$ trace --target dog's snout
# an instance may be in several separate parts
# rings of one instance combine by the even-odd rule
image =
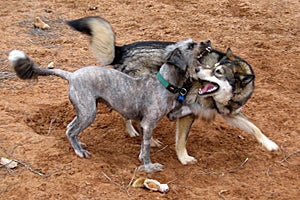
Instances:
[[[209,40],[207,40],[200,43],[200,44],[204,46],[211,46],[211,41]]]
[[[195,67],[195,71],[196,73],[200,72],[200,68],[199,67]]]

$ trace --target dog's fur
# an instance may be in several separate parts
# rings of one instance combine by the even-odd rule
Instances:
[[[113,30],[103,18],[97,17],[87,17],[76,20],[68,21],[68,25],[69,25],[76,30],[89,35],[92,36],[90,42],[90,47],[97,57],[102,65],[112,65],[116,69],[132,76],[139,76],[150,73],[157,72],[164,61],[163,55],[164,51],[167,46],[176,43],[174,42],[146,41],[142,42],[137,42],[132,44],[121,46],[115,46],[115,36]],[[103,46],[104,42],[110,45]],[[109,34],[114,34],[110,37],[106,36]],[[112,29],[107,30],[108,26]],[[98,31],[100,30],[106,30],[104,31]]]
[[[261,133],[260,129],[248,120],[241,112],[243,106],[251,96],[254,88],[254,74],[250,65],[244,60],[234,55],[230,52],[226,54],[215,49],[210,52],[202,55],[199,61],[206,66],[212,66],[211,72],[217,68],[216,64],[219,63],[226,72],[222,82],[219,83],[219,90],[211,95],[199,95],[199,88],[205,87],[206,82],[193,82],[192,86],[187,95],[184,105],[192,105],[193,114],[177,119],[176,132],[176,151],[178,158],[182,164],[190,164],[198,161],[193,157],[188,155],[186,147],[187,138],[192,124],[197,117],[207,120],[212,120],[216,114],[220,114],[228,123],[254,135],[257,139],[266,149],[270,151],[278,149],[278,146]],[[150,42],[137,42],[129,45],[109,47],[115,49],[115,55],[107,54],[106,57],[115,57],[111,63],[105,63],[112,65],[117,69],[132,76],[137,76],[158,71],[163,61],[162,56],[163,49],[171,42],[148,41]],[[69,25],[79,31],[91,35],[91,41],[90,46],[95,50],[105,55],[102,47],[98,49],[95,45],[96,38],[106,37],[107,32],[97,31],[96,27],[103,26],[102,21],[103,19],[99,17],[89,17],[68,22]],[[134,129],[128,125],[130,135],[135,135]],[[227,64],[222,64],[222,60],[227,62]],[[222,90],[223,86],[228,90]],[[200,72],[208,71],[202,69]],[[203,78],[205,76],[199,74]],[[226,98],[218,98],[222,96]]]
[[[188,94],[183,106],[169,114],[170,119],[175,118],[186,115],[188,115],[177,120],[176,137],[176,152],[178,157],[182,164],[196,163],[196,159],[193,157],[188,155],[186,148],[187,137],[192,124],[197,117],[207,121],[213,120],[217,114],[218,114],[230,124],[243,130],[253,135],[263,147],[270,151],[278,149],[278,145],[265,136],[258,127],[257,127],[248,119],[241,112],[243,106],[250,98],[253,92],[254,86],[254,73],[251,66],[244,60],[233,54],[229,48],[226,54],[216,50],[213,50],[198,60],[203,64],[197,74],[201,80],[200,82],[193,82],[193,85]]]
[[[81,28],[80,30],[85,33],[94,35],[90,42],[92,45],[91,46],[91,50],[97,57],[102,65],[107,65],[113,62],[115,53],[115,36],[113,30],[111,26],[106,20],[101,18],[88,17],[82,19],[78,21],[70,21],[69,24],[70,26],[74,26],[76,25]],[[102,35],[96,34],[100,32],[104,34],[100,34]],[[89,29],[90,26],[94,27],[92,28],[94,29]]]
[[[212,120],[218,112],[227,122],[241,129],[254,135],[258,142],[262,144],[267,150],[271,151],[277,149],[278,147],[274,142],[269,139],[252,123],[240,112],[241,108],[251,96],[254,88],[254,75],[250,66],[244,61],[237,57],[235,57],[230,49],[228,49],[226,55],[212,67],[203,65],[198,68],[197,75],[200,80],[200,82],[195,89],[191,91],[198,91],[197,101],[193,98],[188,98],[184,105],[174,110],[168,114],[169,119],[175,119],[183,117],[187,115],[193,115],[195,116],[200,115],[201,118],[205,120]],[[210,98],[213,104],[207,103]]]
[[[178,102],[176,99],[178,95],[168,91],[158,79],[155,74],[148,74],[141,77],[134,78],[114,69],[96,66],[84,67],[74,72],[70,72],[58,69],[45,69],[37,67],[32,60],[21,51],[15,50],[9,54],[9,61],[14,68],[18,76],[22,79],[31,79],[40,76],[55,75],[67,80],[69,83],[69,98],[76,111],[76,116],[73,120],[67,127],[66,134],[76,154],[81,157],[89,157],[89,153],[83,149],[77,136],[94,121],[97,111],[97,102],[104,102],[127,119],[132,119],[140,121],[143,135],[143,139],[139,158],[145,163],[140,168],[140,170],[148,172],[162,171],[162,165],[158,163],[152,164],[150,158],[150,140],[153,130],[161,119],[175,107]],[[173,85],[181,88],[189,76],[196,77],[195,68],[198,64],[196,58],[206,47],[201,48],[191,39],[179,42],[173,45],[167,46],[164,56],[165,62],[161,67],[159,72],[164,79]]]

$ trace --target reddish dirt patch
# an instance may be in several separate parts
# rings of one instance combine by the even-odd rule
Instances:
[[[299,199],[300,175],[299,141],[300,85],[300,71],[298,60],[300,53],[300,1],[216,0],[202,2],[189,0],[185,1],[158,0],[142,1],[125,0],[89,1],[46,1],[39,1],[12,1],[0,4],[2,47],[0,53],[0,156],[17,159],[25,163],[37,171],[43,172],[46,176],[38,176],[22,166],[10,171],[0,167],[0,199],[188,199]],[[210,39],[216,48],[224,51],[229,47],[253,66],[256,74],[256,87],[254,95],[244,108],[244,113],[269,137],[280,145],[282,149],[277,152],[267,152],[252,137],[237,129],[229,126],[220,119],[208,124],[199,120],[193,125],[188,144],[189,153],[198,159],[198,163],[191,166],[182,166],[177,159],[174,149],[175,124],[164,118],[155,131],[154,136],[163,142],[162,148],[152,148],[153,160],[165,164],[165,171],[154,174],[136,173],[135,178],[145,176],[156,179],[164,183],[171,181],[170,190],[167,194],[156,193],[141,189],[129,188],[127,192],[125,190],[139,164],[138,158],[140,138],[131,138],[125,133],[122,118],[101,104],[96,121],[81,136],[92,156],[89,160],[76,157],[65,136],[65,128],[74,116],[74,111],[67,98],[67,83],[56,77],[43,77],[37,82],[25,82],[13,77],[7,61],[8,52],[13,49],[22,49],[39,64],[45,66],[53,60],[58,68],[74,70],[86,65],[97,65],[97,61],[88,49],[88,37],[71,30],[64,21],[92,15],[98,15],[107,19],[114,27],[119,45],[144,40],[178,41],[190,37],[198,41]],[[41,16],[51,27],[50,31],[33,30],[32,22],[36,16]],[[89,10],[89,6],[98,6],[97,10]],[[291,158],[282,160],[292,152]],[[245,159],[249,160],[242,166]]]

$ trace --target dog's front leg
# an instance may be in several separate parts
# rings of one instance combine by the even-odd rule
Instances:
[[[192,125],[196,117],[195,115],[190,115],[177,119],[176,128],[176,142],[175,146],[176,148],[176,153],[179,160],[183,165],[192,164],[194,164],[198,161],[193,157],[188,155],[186,147],[186,144],[188,137],[189,132]]]
[[[139,166],[139,170],[142,171],[144,171],[148,173],[153,173],[164,170],[163,169],[163,165],[162,165],[158,163],[152,163],[150,157],[150,147],[152,132],[154,128],[153,127],[155,126],[150,126],[146,124],[141,123],[142,132],[143,136],[139,158],[142,162],[143,160],[143,165]]]
[[[240,113],[231,116],[223,115],[222,116],[228,123],[245,131],[255,136],[255,137],[259,143],[261,143],[264,148],[265,148],[269,151],[277,150],[278,149],[278,145],[263,134],[258,127],[257,127],[245,117],[242,113]]]

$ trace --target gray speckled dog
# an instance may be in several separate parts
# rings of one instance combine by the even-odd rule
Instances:
[[[74,72],[70,72],[58,69],[46,69],[37,67],[32,60],[21,51],[17,50],[10,52],[9,59],[17,74],[22,79],[30,79],[42,76],[54,75],[66,79],[69,83],[69,98],[71,102],[76,110],[76,116],[73,120],[67,127],[66,134],[76,154],[81,157],[89,157],[90,153],[83,149],[77,136],[94,121],[97,113],[97,102],[104,102],[127,119],[132,119],[140,121],[143,137],[139,158],[144,164],[138,169],[151,173],[161,171],[163,167],[160,163],[152,163],[150,159],[150,140],[153,130],[158,122],[176,106],[178,94],[171,91],[172,87],[167,87],[163,83],[169,83],[180,90],[189,77],[197,78],[195,70],[199,64],[196,58],[208,46],[201,46],[191,39],[182,41],[167,47],[164,54],[165,62],[162,66],[157,74],[149,74],[138,78],[134,78],[127,75],[114,69],[96,66],[84,67]]]

